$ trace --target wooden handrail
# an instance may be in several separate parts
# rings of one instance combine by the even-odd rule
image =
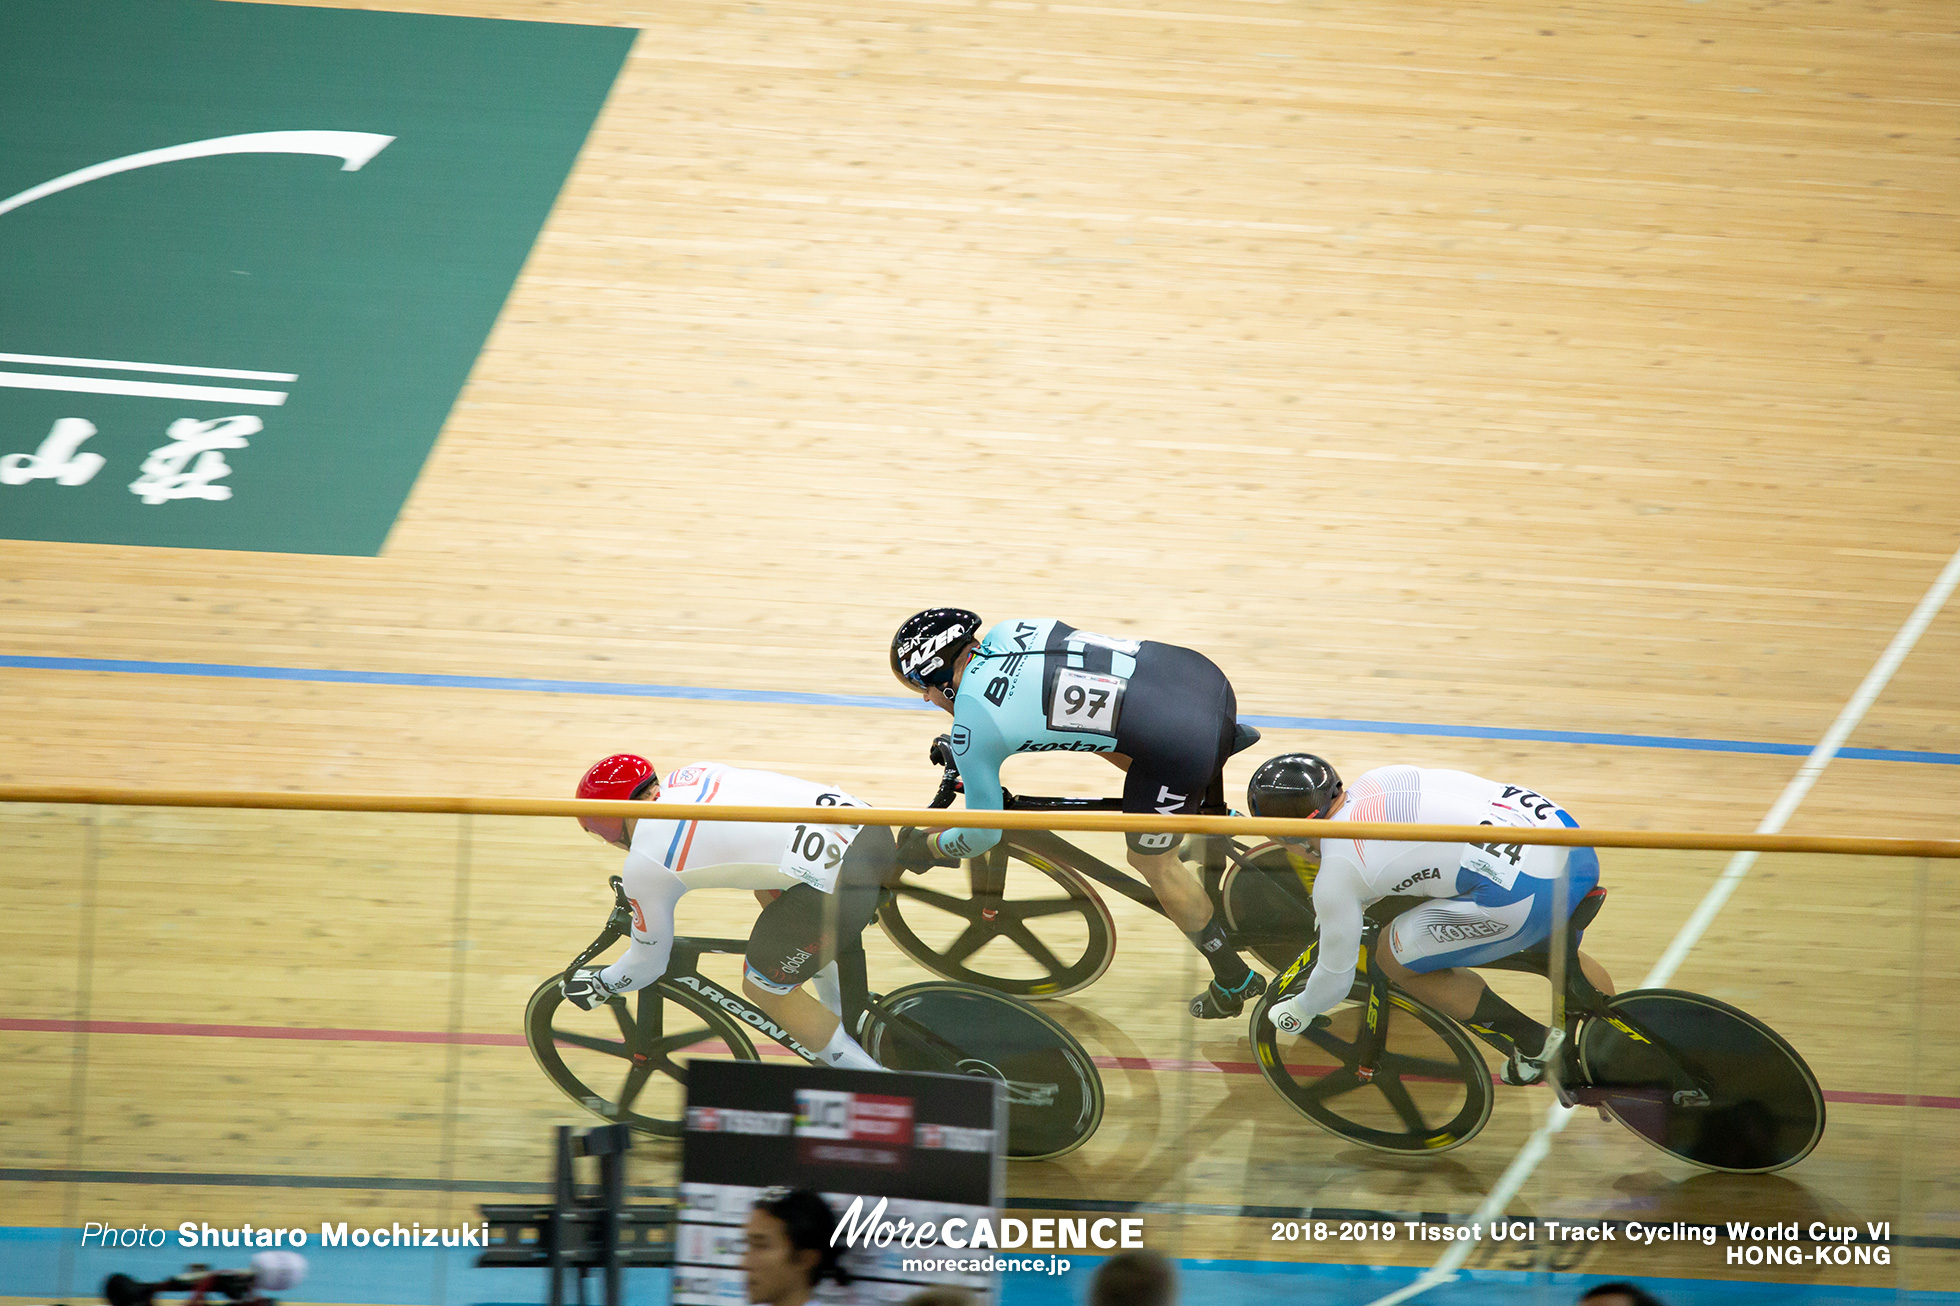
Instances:
[[[1135,831],[1394,840],[1404,842],[1476,842],[1713,851],[1747,851],[1960,859],[1960,840],[1509,827],[1420,825],[1407,823],[1286,820],[1214,816],[1170,816],[1099,811],[1043,810],[986,812],[957,809],[904,809],[658,804],[617,801],[196,790],[154,790],[96,786],[0,785],[0,803],[29,803],[558,817],[658,815],[659,819],[836,824],[847,810],[850,824],[1112,832]]]

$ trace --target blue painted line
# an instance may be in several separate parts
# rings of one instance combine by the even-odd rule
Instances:
[[[936,711],[921,700],[881,696],[848,695],[690,686],[647,685],[583,681],[251,666],[186,662],[158,662],[79,658],[0,655],[0,667],[354,684],[475,689],[717,701]]]
[[[1809,756],[1813,746],[1807,745],[1753,741],[1495,727],[1359,721],[1345,719],[1248,716],[1242,718],[1247,724],[1264,727],[1345,732],[1587,744],[1696,751],[1794,756]],[[1960,766],[1960,753],[1864,748],[1841,748],[1837,754],[1838,758],[1922,763]]]
[[[161,662],[0,654],[0,668],[38,669],[328,683],[470,689],[885,710],[936,711],[921,700],[907,697],[587,681],[252,666],[188,662]],[[1762,755],[1806,756],[1813,750],[1809,745],[1756,741],[1481,726],[1266,715],[1241,718],[1260,728],[1577,744]],[[1844,759],[1960,766],[1960,752],[1844,748],[1836,755]]]

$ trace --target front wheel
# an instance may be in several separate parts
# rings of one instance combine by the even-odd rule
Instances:
[[[1107,906],[1071,861],[1086,855],[1051,834],[1011,831],[994,849],[959,866],[906,877],[882,907],[878,919],[885,932],[900,950],[933,974],[1022,998],[1043,999],[1071,994],[1093,983],[1107,970],[1115,951],[1115,924]]]
[[[526,1042],[544,1073],[575,1103],[610,1122],[629,1124],[635,1131],[666,1139],[679,1139],[684,1118],[688,1060],[702,1057],[754,1061],[759,1057],[740,1023],[702,998],[664,980],[629,994],[615,996],[604,1006],[589,1012],[563,1000],[559,975],[542,983],[526,1004]]]
[[[1577,1051],[1587,1085],[1607,1091],[1603,1107],[1625,1126],[1665,1152],[1704,1168],[1735,1173],[1767,1173],[1787,1168],[1806,1157],[1821,1138],[1825,1125],[1825,1102],[1818,1082],[1797,1051],[1760,1020],[1715,999],[1685,991],[1655,989],[1624,992],[1608,1000],[1610,1017],[1588,1019],[1579,1032]]]
[[[863,1047],[889,1070],[968,1074],[1007,1084],[1007,1157],[1017,1160],[1050,1160],[1078,1149],[1098,1128],[1104,1111],[1104,1085],[1090,1055],[1064,1027],[1030,1006],[997,993],[967,985],[932,981],[910,985],[873,1002],[865,1020]]]
[[[1291,1106],[1322,1128],[1363,1146],[1398,1153],[1437,1153],[1458,1147],[1476,1135],[1488,1121],[1494,1097],[1489,1069],[1465,1031],[1451,1019],[1400,992],[1390,991],[1381,1019],[1386,1022],[1384,1041],[1371,1075],[1361,1067],[1365,1004],[1336,1008],[1326,1024],[1312,1024],[1299,1036],[1283,1034],[1265,1016],[1288,986],[1274,985],[1251,1017],[1251,1038],[1263,1076]]]
[[[1219,895],[1235,948],[1250,951],[1273,973],[1283,973],[1315,937],[1317,924],[1310,888],[1319,865],[1297,850],[1274,840],[1237,853],[1221,877]]]

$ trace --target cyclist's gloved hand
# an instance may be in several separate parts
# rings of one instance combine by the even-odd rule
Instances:
[[[1300,1034],[1311,1028],[1324,1028],[1331,1024],[1331,1018],[1326,1014],[1317,1014],[1303,1019],[1302,1013],[1297,1010],[1297,997],[1272,1004],[1267,1011],[1267,1017],[1279,1031],[1291,1034]]]
[[[566,1000],[585,1010],[593,1010],[606,1004],[617,990],[607,986],[601,977],[600,968],[580,968],[571,977],[561,981],[561,989]]]
[[[897,843],[896,863],[902,871],[921,872],[934,867],[949,867],[959,865],[958,859],[933,852],[928,833],[924,830],[914,827],[906,827],[901,830]]]

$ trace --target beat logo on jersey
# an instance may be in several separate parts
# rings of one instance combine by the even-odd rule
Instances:
[[[631,29],[201,0],[65,0],[7,6],[0,105],[9,145],[0,152],[0,533],[15,539],[332,554],[379,553],[632,43]]]

